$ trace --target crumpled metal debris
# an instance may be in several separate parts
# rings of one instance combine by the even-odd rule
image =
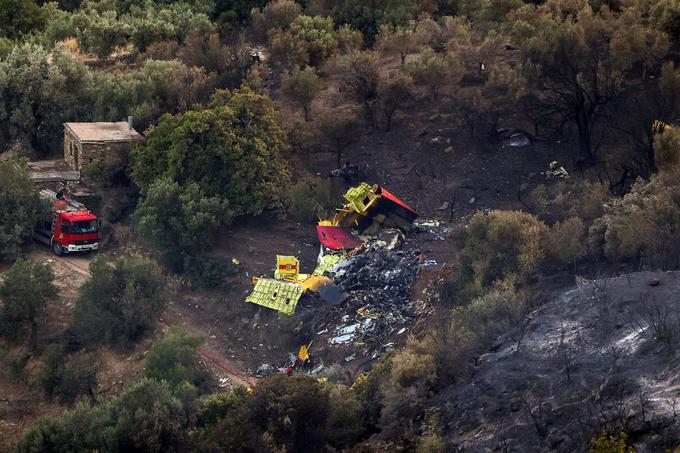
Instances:
[[[564,167],[559,165],[558,161],[552,161],[549,165],[549,169],[545,173],[547,179],[554,179],[558,178],[563,179],[569,178],[569,174]]]
[[[411,293],[416,277],[420,252],[416,250],[401,250],[391,243],[394,248],[390,249],[384,241],[375,241],[362,250],[353,255],[346,266],[336,272],[334,279],[339,288],[349,294],[347,301],[349,312],[354,312],[357,321],[351,324],[337,326],[335,336],[328,341],[333,345],[346,344],[357,340],[363,343],[377,341],[396,332],[416,316],[416,307],[411,300]]]
[[[256,375],[258,376],[262,376],[263,377],[275,374],[279,372],[278,368],[275,367],[269,364],[263,363],[265,364],[260,365],[256,371]]]

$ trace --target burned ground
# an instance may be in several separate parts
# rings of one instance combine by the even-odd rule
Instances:
[[[480,357],[470,384],[452,387],[438,396],[442,419],[449,420],[444,433],[458,451],[565,451],[586,451],[591,439],[601,431],[626,432],[638,452],[654,452],[675,447],[680,439],[680,362],[678,358],[680,318],[680,272],[642,272],[594,281],[577,278],[577,287],[556,293],[553,300],[531,314],[523,336],[512,333],[500,338],[490,352]]]

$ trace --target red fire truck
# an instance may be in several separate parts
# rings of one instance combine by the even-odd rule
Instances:
[[[99,222],[96,216],[86,208],[83,204],[65,197],[58,198],[55,192],[45,189],[40,192],[41,197],[49,204],[49,208],[45,210],[35,230],[35,239],[49,245],[55,254],[59,256],[73,252],[98,250],[100,238]]]

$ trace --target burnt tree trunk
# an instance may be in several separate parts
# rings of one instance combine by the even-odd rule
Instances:
[[[595,159],[592,151],[591,134],[591,117],[583,106],[576,110],[575,119],[578,131],[578,139],[580,158],[582,161],[589,165],[593,163]]]

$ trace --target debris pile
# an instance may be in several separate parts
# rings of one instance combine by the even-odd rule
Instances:
[[[375,241],[363,250],[353,255],[348,264],[335,274],[334,281],[341,290],[350,295],[346,303],[349,307],[348,312],[354,312],[356,322],[335,327],[335,336],[328,341],[331,345],[344,344],[358,340],[364,343],[374,343],[398,332],[418,314],[419,309],[410,299],[417,272],[420,252],[416,250],[402,250],[390,249],[384,241]],[[345,315],[342,320],[349,321],[350,316]]]
[[[367,305],[393,305],[397,311],[401,311],[408,303],[418,267],[419,251],[415,250],[388,250],[381,241],[376,241],[362,251],[354,255],[347,266],[337,272],[334,279],[337,285],[344,291],[350,292],[350,301],[357,302]]]
[[[303,301],[297,314],[300,329],[305,326],[306,334],[331,347],[348,346],[355,351],[344,351],[347,355],[342,359],[347,362],[354,360],[360,354],[374,359],[395,343],[389,343],[391,337],[403,334],[412,327],[418,316],[431,313],[431,308],[426,300],[411,297],[419,269],[438,265],[436,260],[425,260],[420,251],[406,247],[405,232],[430,234],[441,240],[452,233],[451,228],[442,226],[439,221],[423,221],[414,226],[418,215],[415,210],[382,186],[363,183],[350,189],[344,194],[345,203],[328,219],[320,221],[316,228],[321,250],[313,274],[300,274],[300,264],[296,257],[277,255],[277,265],[274,279],[254,278],[255,290],[245,300],[292,316],[299,300]],[[293,364],[279,369],[265,364],[257,371],[260,376],[283,370],[287,374],[296,371],[313,372],[314,367],[308,359],[301,360],[299,354]],[[303,294],[310,296],[301,299]]]

